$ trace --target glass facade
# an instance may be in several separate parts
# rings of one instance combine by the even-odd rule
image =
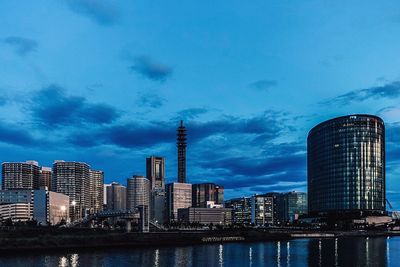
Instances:
[[[311,130],[308,136],[307,146],[308,160],[308,202],[310,214],[316,214],[338,212],[374,213],[385,213],[385,129],[383,120],[378,117],[369,115],[350,115],[329,120],[318,125]]]

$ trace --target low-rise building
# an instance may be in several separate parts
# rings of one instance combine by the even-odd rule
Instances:
[[[228,208],[199,208],[189,207],[191,208],[178,209],[178,220],[182,222],[193,223],[209,224],[220,225],[228,225],[232,224],[232,209]]]
[[[56,225],[62,221],[67,222],[70,220],[69,211],[69,203],[70,201],[68,196],[63,194],[50,191],[47,190],[47,187],[39,190],[34,190],[33,215],[33,219],[37,221],[39,224],[44,225],[48,224],[52,225]]]
[[[0,220],[3,221],[11,219],[14,222],[22,222],[32,220],[33,216],[33,207],[32,203],[10,203],[8,204],[0,204]]]
[[[232,223],[238,225],[247,225],[251,224],[251,198],[247,197],[243,197],[241,198],[237,198],[225,201],[225,208],[230,208],[232,211]]]

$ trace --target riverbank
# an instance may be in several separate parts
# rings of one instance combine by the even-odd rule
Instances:
[[[238,230],[190,231],[161,232],[147,233],[129,233],[114,231],[109,231],[98,229],[56,229],[39,228],[35,229],[21,229],[4,231],[0,231],[0,253],[34,250],[89,249],[115,247],[141,247],[180,246],[211,243],[252,242],[281,241],[302,238],[330,238],[353,237],[371,237],[394,236],[400,236],[400,231],[393,232],[381,231],[330,231],[326,232],[316,231],[294,231],[285,229],[277,230],[245,229]]]

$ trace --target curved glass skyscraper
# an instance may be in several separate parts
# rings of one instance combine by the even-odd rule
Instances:
[[[323,122],[313,128],[309,133],[307,142],[308,162],[308,201],[309,211],[311,215],[335,213],[350,213],[362,215],[375,214],[385,213],[385,129],[383,119],[369,115],[351,115],[336,118]]]

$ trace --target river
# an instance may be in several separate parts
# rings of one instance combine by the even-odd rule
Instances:
[[[143,248],[118,248],[76,252],[41,252],[0,255],[0,267],[19,267],[40,266],[51,267],[56,266],[63,267],[102,266],[106,267],[123,266],[138,266],[142,267],[153,266],[157,267],[168,266],[180,267],[195,266],[203,267],[224,266],[247,266],[251,267],[262,266],[290,266],[294,267],[301,266],[400,266],[400,237],[387,238],[383,237],[370,238],[358,237],[350,238],[314,239],[299,239],[288,241],[269,242],[213,244],[178,247]]]

